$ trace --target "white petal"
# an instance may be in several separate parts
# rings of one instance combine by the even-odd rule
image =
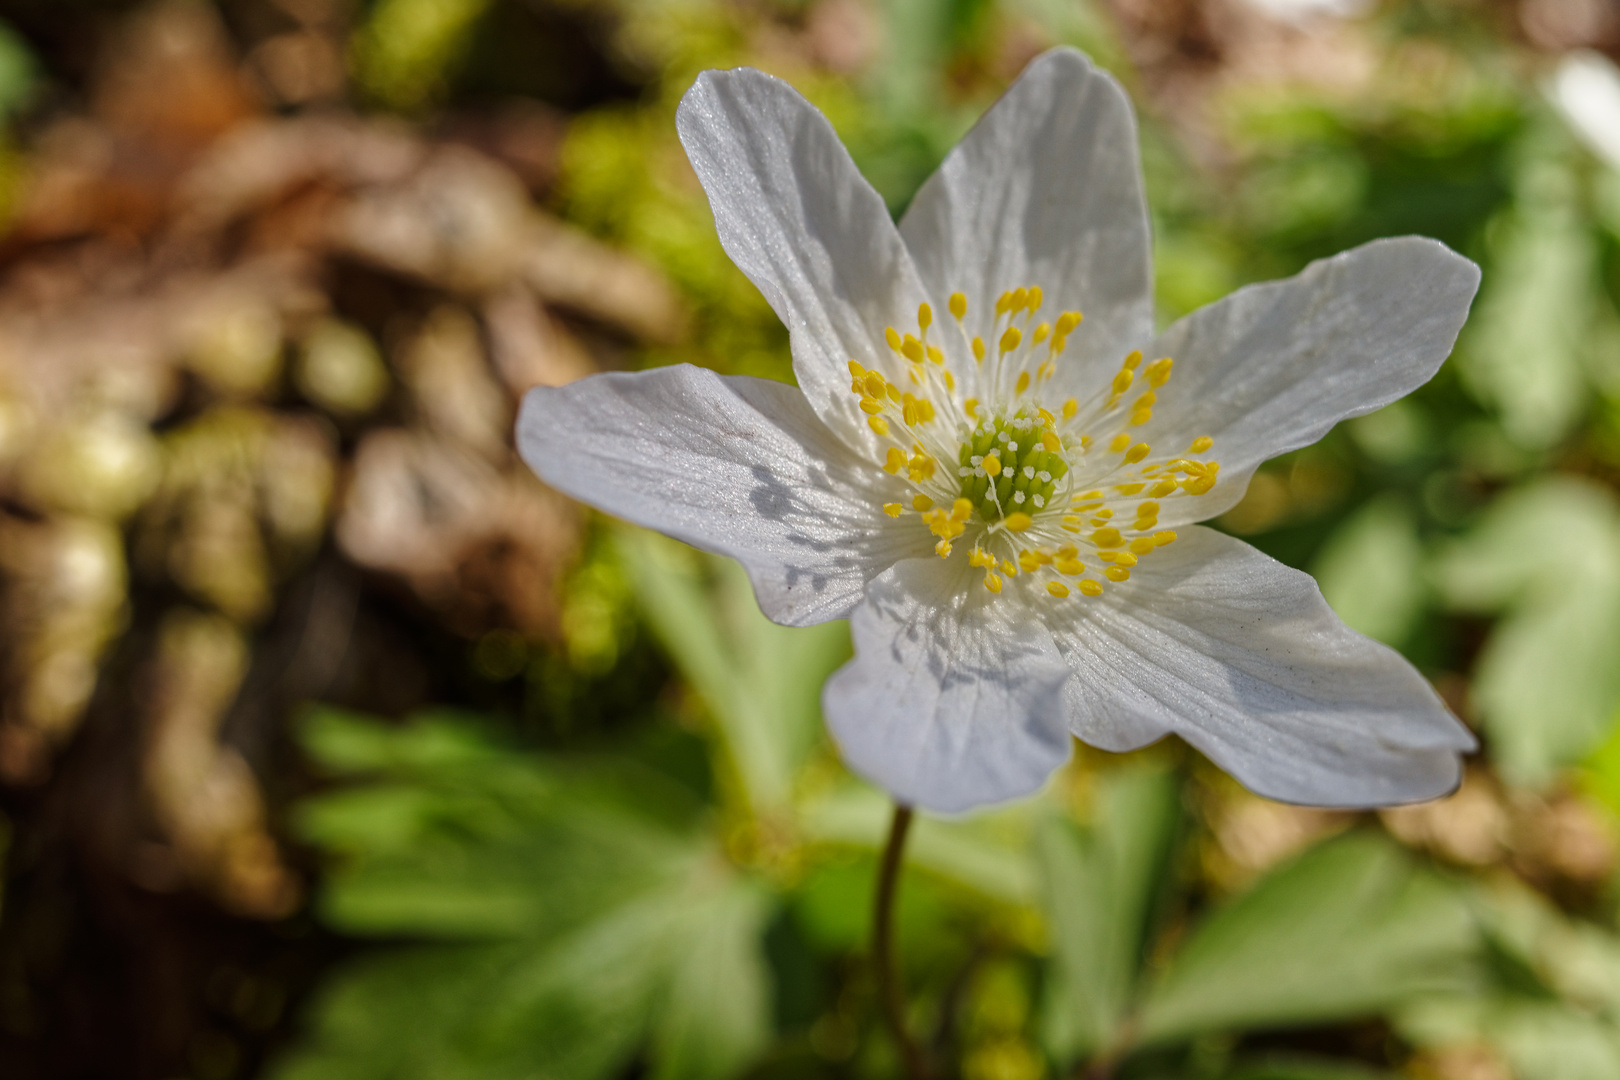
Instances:
[[[525,396],[517,428],[521,456],[545,482],[593,506],[708,550],[737,558],[749,571],[765,614],[780,623],[804,625],[846,616],[861,597],[865,584],[886,566],[929,550],[930,535],[913,521],[909,528],[884,516],[876,484],[888,477],[855,456],[818,421],[798,389],[768,380],[722,376],[688,364],[645,372],[596,375],[559,388],[537,387]]]
[[[1206,496],[1167,500],[1160,520],[1167,526],[1209,518],[1238,502],[1256,465],[1267,459],[1319,440],[1337,421],[1376,410],[1430,380],[1450,352],[1479,284],[1479,267],[1437,242],[1420,236],[1375,241],[1313,264],[1292,279],[1245,287],[1175,323],[1154,341],[1148,358],[1172,356],[1175,368],[1140,436],[1159,450],[1182,454],[1193,437],[1213,436],[1212,457],[1221,463],[1220,480]]]
[[[757,70],[704,71],[681,101],[677,116],[678,133],[710,201],[721,243],[736,265],[754,282],[790,331],[795,376],[815,409],[829,425],[862,444],[869,436],[849,388],[848,360],[889,368],[884,328],[915,329],[918,304],[924,299],[911,260],[880,196],[861,175],[825,117],[790,86]]]
[[[827,722],[848,765],[904,802],[939,812],[956,812],[1021,796],[1036,790],[1072,751],[1063,718],[1062,690],[1069,673],[1046,631],[1014,597],[992,598],[960,554],[948,561],[931,558],[902,561],[876,579],[868,589],[868,600],[851,617],[857,656],[828,680],[823,699]]]
[[[1332,613],[1310,576],[1276,562],[1240,541],[1196,525],[1182,531],[1179,541],[1144,558],[1128,583],[1112,587],[1053,635],[1075,672],[1067,694],[1071,723],[1079,738],[1108,750],[1129,750],[1174,731],[1260,795],[1308,805],[1360,807],[1436,798],[1454,789],[1460,778],[1459,753],[1474,749],[1475,739],[1450,715],[1423,677],[1395,651],[1351,631]]]
[[[1063,310],[1081,310],[1085,323],[1071,335],[1059,378],[1102,364],[1112,373],[1126,353],[1148,341],[1153,331],[1151,246],[1133,112],[1122,88],[1073,49],[1061,48],[1039,56],[959,144],[918,193],[901,222],[901,231],[927,287],[942,300],[955,290],[968,296],[970,332],[986,337],[995,297],[1004,290],[1038,284],[1045,294],[1039,317],[1051,321]]]

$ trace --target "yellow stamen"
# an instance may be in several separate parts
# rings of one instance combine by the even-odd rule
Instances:
[[[933,320],[932,311],[930,305],[925,302],[919,305],[918,314],[918,322],[921,329],[925,332],[931,325]]]
[[[1079,591],[1086,596],[1091,597],[1100,596],[1104,590],[1100,582],[1090,579],[1085,579],[1078,584]]]
[[[964,294],[960,292],[954,292],[949,299],[949,309],[954,317],[959,321],[964,318],[967,310],[967,300]]]
[[[1189,452],[1196,453],[1202,453],[1207,451],[1213,447],[1213,439],[1209,436],[1201,436],[1193,440],[1189,448]]]
[[[892,518],[898,518],[903,512],[903,506],[899,503],[887,503],[883,505],[883,511]]]
[[[1022,532],[1028,529],[1034,523],[1032,518],[1028,513],[1016,512],[1006,516],[1004,520],[1005,527],[1012,532]]]
[[[999,346],[1001,353],[1007,353],[1017,348],[1021,341],[1022,333],[1017,327],[1009,327],[1003,334],[1000,340]]]
[[[927,511],[933,506],[931,498],[926,495],[920,493],[915,495],[912,501],[913,509],[919,512]]]
[[[1059,598],[1065,598],[1070,595],[1070,591],[1067,586],[1060,582],[1053,581],[1046,584],[1047,591],[1053,596]]]

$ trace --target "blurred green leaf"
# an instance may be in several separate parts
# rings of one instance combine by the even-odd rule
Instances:
[[[842,621],[799,629],[775,625],[760,612],[744,571],[732,560],[701,558],[684,545],[643,530],[624,529],[616,535],[622,560],[650,625],[684,677],[710,707],[750,803],[757,811],[786,806],[799,766],[819,735],[821,687],[828,675],[849,656],[848,629]],[[712,587],[698,567],[706,566],[714,573]]]
[[[1560,767],[1580,761],[1604,740],[1620,701],[1620,595],[1620,512],[1611,491],[1586,481],[1562,478],[1543,480],[1498,498],[1473,531],[1443,553],[1436,564],[1436,582],[1455,608],[1477,611],[1506,610],[1477,661],[1473,693],[1487,732],[1491,756],[1509,783],[1536,787],[1549,783]]]
[[[1032,904],[1038,896],[1038,876],[1031,849],[1031,836],[1036,822],[1051,811],[1037,799],[951,821],[921,815],[914,823],[905,855],[908,863],[973,890],[990,899],[1014,905]],[[862,784],[822,795],[801,805],[798,821],[808,841],[872,849],[882,844],[893,807],[886,795]]]
[[[1394,1080],[1394,1074],[1359,1064],[1333,1061],[1328,1059],[1280,1056],[1259,1062],[1247,1063],[1225,1075],[1224,1080]]]
[[[722,1080],[746,1066],[769,1041],[771,988],[760,941],[775,900],[732,868],[698,820],[670,809],[654,775],[633,766],[537,758],[506,751],[441,717],[394,725],[350,715],[316,712],[304,729],[318,757],[375,773],[374,782],[311,799],[298,817],[302,833],[337,856],[317,907],[326,923],[355,934],[427,936],[465,941],[460,947],[394,951],[364,959],[340,974],[314,1008],[311,1035],[275,1076],[297,1080],[346,1077],[590,1080],[615,1074],[646,1044],[656,1076],[670,1080]],[[400,993],[404,981],[431,977],[444,992],[419,1000]]]
[[[1524,151],[1528,161],[1516,183],[1516,206],[1493,228],[1491,260],[1459,354],[1465,379],[1478,397],[1498,410],[1505,430],[1526,447],[1546,447],[1567,433],[1592,393],[1585,372],[1584,346],[1597,302],[1596,252],[1590,228],[1574,208],[1574,179],[1553,153]]]
[[[1455,889],[1416,865],[1410,856],[1380,835],[1359,832],[1324,843],[1271,875],[1200,924],[1149,989],[1139,1016],[1141,1042],[1154,1043],[1186,1038],[1202,1032],[1319,1022],[1372,1014],[1421,992],[1456,985],[1478,945],[1474,922]]]
[[[7,122],[33,101],[40,74],[38,62],[27,42],[5,20],[0,20],[0,124]]]
[[[1100,775],[1092,823],[1083,830],[1056,816],[1042,826],[1037,848],[1043,871],[1043,897],[1055,956],[1043,1018],[1044,1040],[1053,1056],[1066,1061],[1103,1048],[1113,1037],[1131,1002],[1155,895],[1163,880],[1180,815],[1178,778],[1169,770],[1143,767],[1111,771]]]
[[[1422,609],[1424,600],[1423,551],[1413,514],[1399,501],[1391,497],[1374,498],[1338,527],[1320,553],[1311,569],[1330,605],[1350,628],[1396,647],[1406,638]]]

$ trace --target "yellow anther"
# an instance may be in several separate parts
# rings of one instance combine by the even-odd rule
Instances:
[[[969,554],[969,564],[971,567],[978,568],[994,565],[995,561],[994,557],[985,552],[980,548],[976,546]]]
[[[885,395],[886,383],[882,375],[875,371],[870,371],[865,378],[866,393],[873,398],[881,398]]]
[[[1082,527],[1083,519],[1076,515],[1065,515],[1061,520],[1061,528],[1072,533],[1078,533]]]
[[[902,344],[902,340],[900,335],[893,326],[885,328],[885,339],[890,348],[895,351],[900,351]]]
[[[942,373],[946,387],[948,392],[954,392],[955,388],[955,381],[954,377],[949,369],[945,369]]]
[[[1012,532],[1023,532],[1032,526],[1033,520],[1030,515],[1022,512],[1016,512],[1006,516],[1004,520],[1005,527]]]
[[[1130,570],[1124,567],[1115,565],[1107,567],[1103,571],[1105,576],[1110,580],[1116,582],[1123,582],[1129,579],[1130,575]]]
[[[920,493],[915,495],[912,501],[913,509],[919,512],[929,511],[933,504],[931,498],[926,495]]]
[[[1117,435],[1110,441],[1109,448],[1111,452],[1120,453],[1128,449],[1131,443],[1131,439],[1129,435],[1122,433]]]
[[[931,306],[925,302],[919,305],[918,314],[918,322],[921,329],[925,331],[932,325],[933,318]]]
[[[1019,554],[1018,563],[1021,569],[1026,573],[1033,573],[1040,569],[1041,563],[1039,559],[1033,551],[1025,550]]]
[[[993,453],[984,457],[982,462],[982,466],[985,470],[987,475],[991,477],[999,476],[1001,469],[1001,463],[998,455]]]
[[[887,503],[883,505],[883,511],[892,518],[898,518],[903,512],[903,506],[899,503]]]
[[[1031,378],[1029,372],[1025,371],[1020,374],[1015,385],[1015,393],[1022,394],[1026,392],[1030,384]]]
[[[886,395],[892,401],[898,404],[904,400],[904,395],[895,385],[889,384],[886,388]]]
[[[1128,496],[1132,496],[1140,493],[1145,487],[1145,483],[1135,482],[1130,483],[1115,485],[1114,490],[1119,494]]]
[[[965,316],[967,309],[967,300],[964,294],[960,292],[954,292],[949,298],[949,309],[954,318],[961,320]]]
[[[1051,327],[1049,323],[1045,322],[1040,322],[1033,332],[1032,339],[1034,344],[1040,344],[1050,335]]]
[[[924,423],[928,423],[935,419],[936,411],[930,400],[922,399],[917,402],[917,407],[920,420]]]
[[[1055,331],[1059,337],[1067,336],[1083,320],[1082,313],[1075,311],[1061,313],[1056,324]]]
[[[967,498],[958,498],[953,503],[951,517],[958,522],[965,522],[972,515],[973,503]]]
[[[1137,555],[1144,555],[1154,550],[1157,545],[1151,537],[1141,537],[1131,541],[1129,545],[1130,551]]]
[[[1077,576],[1083,573],[1085,569],[1084,564],[1077,559],[1059,559],[1055,561],[1054,566],[1057,572],[1066,576]]]
[[[1009,310],[1011,304],[1012,294],[1010,291],[1004,291],[997,299],[995,306],[995,312],[997,316],[1004,314]]]
[[[1132,412],[1129,422],[1131,426],[1140,426],[1149,422],[1152,417],[1152,410],[1149,408],[1142,408]]]
[[[1072,502],[1077,503],[1103,499],[1104,493],[1099,488],[1073,496]]]
[[[1019,571],[1017,565],[1010,559],[1003,559],[1001,563],[1001,570],[1009,577],[1016,577]]]
[[[884,408],[883,403],[872,398],[863,398],[860,403],[860,408],[870,415],[876,415],[882,412]]]
[[[1134,380],[1134,373],[1129,369],[1123,369],[1113,378],[1111,389],[1113,395],[1117,397],[1128,391]]]
[[[1092,579],[1085,579],[1079,583],[1078,587],[1080,592],[1084,595],[1090,597],[1100,596],[1104,590],[1102,584]]]
[[[1027,307],[1031,314],[1035,312],[1041,307],[1043,296],[1042,289],[1038,286],[1031,286],[1028,291],[1027,300]]]
[[[1162,547],[1174,542],[1177,538],[1177,533],[1170,530],[1156,532],[1152,535],[1152,539],[1156,547]]]
[[[924,379],[920,365],[908,368],[907,373],[908,378],[916,385],[920,386],[924,384]]]
[[[900,352],[909,360],[915,363],[921,363],[925,357],[925,350],[923,345],[915,336],[907,334],[902,342]]]
[[[1022,332],[1016,327],[1009,327],[1003,334],[999,343],[999,348],[1002,353],[1007,353],[1017,348],[1021,342]]]
[[[937,365],[943,365],[946,360],[942,351],[938,346],[932,345],[927,345],[925,352],[928,360]]]
[[[1114,510],[1108,507],[1104,507],[1095,511],[1095,515],[1098,519],[1105,520],[1111,519],[1114,515]]]
[[[1123,546],[1124,540],[1118,528],[1108,527],[1098,529],[1092,533],[1091,540],[1094,545],[1100,548],[1113,548]]]
[[[1066,544],[1058,549],[1057,554],[1057,558],[1068,559],[1074,559],[1078,557],[1078,547],[1071,544]]]
[[[906,464],[906,456],[903,451],[896,447],[890,447],[887,451],[884,470],[892,474],[897,474]]]
[[[1196,476],[1184,481],[1184,488],[1189,494],[1200,495],[1207,493],[1215,484],[1216,478],[1212,476]]]
[[[941,559],[948,558],[952,550],[952,545],[950,541],[942,538],[936,544],[934,550]]]
[[[1070,595],[1070,591],[1067,586],[1060,582],[1052,581],[1047,583],[1047,591],[1053,596],[1057,598],[1065,598]]]
[[[903,407],[902,416],[904,421],[907,426],[916,425],[919,421],[916,404],[913,400],[912,402],[906,402]]]
[[[1078,403],[1076,399],[1070,398],[1064,402],[1061,411],[1063,418],[1066,420],[1072,419],[1076,414],[1078,410]]]
[[[1137,515],[1139,518],[1146,517],[1156,517],[1160,510],[1160,505],[1154,501],[1145,501],[1137,508]]]
[[[1053,432],[1049,430],[1041,433],[1041,442],[1043,447],[1048,451],[1054,453],[1060,452],[1062,448],[1062,443],[1060,438]]]
[[[1021,310],[1027,305],[1029,297],[1028,290],[1020,286],[1012,292],[1009,304],[1009,311],[1015,314]]]
[[[963,404],[964,411],[969,418],[976,419],[979,402],[974,398],[966,398]]]
[[[1079,445],[1083,451],[1089,450],[1089,449],[1092,444],[1092,440],[1090,436],[1082,435],[1079,440]]]
[[[1196,453],[1202,453],[1207,451],[1212,448],[1214,440],[1209,436],[1200,436],[1191,443],[1189,448],[1189,452]]]
[[[1127,463],[1134,464],[1143,460],[1151,453],[1151,445],[1144,443],[1138,443],[1131,447],[1125,455],[1125,460]]]
[[[1124,370],[1134,371],[1141,362],[1143,355],[1139,349],[1130,353],[1123,362],[1123,366]]]
[[[977,336],[972,338],[971,345],[972,350],[975,360],[982,362],[985,356],[985,347],[981,338]]]
[[[1150,385],[1156,388],[1165,384],[1170,377],[1173,364],[1173,359],[1166,357],[1155,361],[1146,368],[1146,374]]]
[[[1149,494],[1156,498],[1164,498],[1173,493],[1178,487],[1178,482],[1170,478],[1158,480],[1149,490]]]
[[[1129,551],[1121,551],[1116,553],[1113,561],[1117,566],[1126,567],[1134,567],[1137,563],[1137,556]]]
[[[1037,370],[1037,377],[1044,381],[1052,378],[1056,373],[1057,368],[1055,363],[1049,359],[1041,364]]]
[[[993,572],[988,572],[984,579],[984,585],[992,594],[999,594],[1002,589],[1002,579]]]
[[[855,379],[860,379],[866,374],[866,370],[857,360],[851,359],[848,362],[848,370]]]
[[[877,416],[870,416],[868,422],[869,426],[873,432],[880,436],[887,436],[889,433],[889,426],[887,422],[883,417]]]
[[[1048,410],[1040,406],[1037,410],[1037,417],[1041,420],[1042,424],[1045,428],[1051,428],[1056,426],[1056,418]]]
[[[1134,404],[1133,408],[1137,409],[1150,408],[1157,403],[1157,395],[1152,391],[1148,391],[1140,395]]]

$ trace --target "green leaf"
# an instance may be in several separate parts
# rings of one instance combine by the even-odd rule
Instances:
[[[1406,638],[1423,607],[1424,593],[1422,574],[1423,551],[1412,514],[1398,500],[1387,498],[1374,498],[1335,531],[1311,568],[1326,599],[1343,621],[1354,630],[1396,647]]]
[[[1593,237],[1563,193],[1574,182],[1562,164],[1548,157],[1529,166],[1520,186],[1536,188],[1493,230],[1491,267],[1459,355],[1465,380],[1477,397],[1496,408],[1509,435],[1526,447],[1550,446],[1574,424],[1591,393],[1584,369],[1585,338],[1595,308],[1596,252]]]
[[[1505,778],[1515,785],[1538,787],[1552,781],[1558,770],[1585,757],[1605,739],[1620,704],[1620,666],[1612,661],[1620,652],[1620,515],[1612,492],[1589,482],[1561,477],[1541,481],[1497,499],[1474,530],[1443,555],[1436,565],[1436,581],[1454,606],[1467,610],[1507,609],[1477,661],[1473,694],[1490,739],[1488,748]]]
[[[760,940],[773,907],[769,895],[740,881],[698,907],[683,941],[684,954],[675,960],[668,998],[654,1039],[659,1063],[654,1080],[722,1080],[737,1073],[763,1050],[769,1039],[772,987]]]
[[[643,530],[624,529],[615,534],[619,552],[648,622],[686,680],[710,708],[747,797],[756,810],[786,807],[799,766],[819,735],[821,684],[849,654],[847,627],[842,621],[804,628],[781,627],[761,614],[742,568],[730,560],[702,560],[686,546]],[[712,587],[700,568],[712,570]]]
[[[1406,853],[1376,834],[1352,834],[1321,845],[1269,876],[1201,924],[1152,987],[1141,1009],[1139,1035],[1144,1044],[1184,1039],[1202,1032],[1332,1021],[1376,1013],[1415,994],[1451,986],[1464,975],[1479,941],[1469,912],[1452,887],[1415,865]]]
[[[1284,1057],[1279,1056],[1241,1065],[1225,1075],[1224,1080],[1395,1080],[1394,1074],[1358,1063],[1292,1056]]]
[[[1500,994],[1440,996],[1415,1002],[1400,1013],[1395,1024],[1402,1037],[1419,1046],[1442,1046],[1482,1042],[1495,1048],[1507,1061],[1515,1076],[1545,1080],[1609,1080],[1620,1075],[1620,1031],[1610,1021],[1584,1013],[1557,1001]]]
[[[1109,772],[1099,777],[1096,810],[1090,827],[1078,829],[1060,817],[1046,822],[1039,833],[1037,849],[1043,872],[1043,899],[1055,955],[1043,1017],[1044,1039],[1053,1056],[1066,1061],[1100,1049],[1113,1037],[1131,1002],[1155,894],[1165,872],[1179,818],[1179,789],[1175,775],[1166,769],[1137,767]]]
[[[946,820],[920,815],[913,825],[905,856],[908,863],[980,893],[987,898],[1013,905],[1033,904],[1038,896],[1038,874],[1030,846],[1035,824],[1051,812],[1046,802],[1036,797],[964,819]],[[801,805],[798,822],[807,840],[874,850],[884,841],[893,807],[886,796],[863,784],[826,793]]]

